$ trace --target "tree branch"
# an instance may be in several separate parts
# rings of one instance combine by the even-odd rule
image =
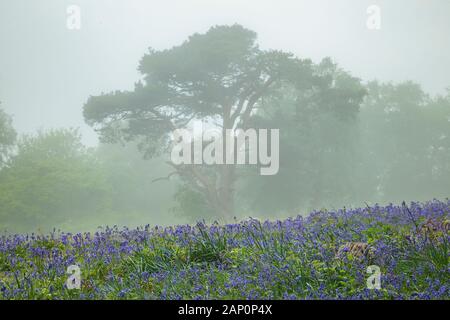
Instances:
[[[163,180],[169,180],[173,175],[178,174],[180,173],[177,171],[176,171],[169,173],[166,177],[162,177],[158,178],[152,180],[152,183]]]
[[[245,110],[242,114],[240,118],[242,126],[243,127],[245,127],[245,124],[248,120],[255,104],[262,96],[270,86],[275,80],[276,78],[274,77],[270,77],[264,84],[260,89],[251,96],[247,103]]]

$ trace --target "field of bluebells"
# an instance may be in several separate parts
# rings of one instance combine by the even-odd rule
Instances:
[[[165,228],[148,226],[135,229],[106,228],[94,233],[72,234],[55,232],[48,235],[5,235],[0,238],[0,299],[450,299],[449,231],[450,201],[442,202],[435,200],[425,203],[366,207],[362,208],[312,212],[309,216],[276,221],[262,222],[252,219],[239,223],[225,225],[200,223],[194,226],[185,225]],[[366,282],[368,265],[378,265],[381,271],[381,289],[368,289]],[[71,265],[79,265],[81,272],[81,289],[67,289],[67,268]],[[364,244],[367,250],[356,255],[351,249],[352,243]]]

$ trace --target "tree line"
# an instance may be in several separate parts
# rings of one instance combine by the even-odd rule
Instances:
[[[422,90],[419,84],[408,81],[401,83],[364,82],[343,70],[328,57],[317,63],[282,51],[261,49],[257,43],[256,33],[239,25],[214,27],[204,34],[194,34],[179,46],[160,51],[150,49],[138,63],[142,78],[132,91],[116,91],[88,98],[83,108],[84,119],[97,131],[101,142],[98,147],[88,148],[82,145],[80,132],[75,129],[54,129],[17,137],[9,116],[0,111],[0,225],[2,229],[28,231],[35,227],[88,228],[94,225],[115,224],[151,224],[181,222],[203,219],[221,219],[228,222],[232,217],[293,215],[315,209],[377,203],[447,198],[450,190],[450,92],[432,97]],[[176,129],[187,128],[198,119],[220,130],[224,137],[228,129],[269,128],[280,129],[279,173],[272,176],[259,176],[257,166],[221,165],[175,165],[170,161],[171,133]]]

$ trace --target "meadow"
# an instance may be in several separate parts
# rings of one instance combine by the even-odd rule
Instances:
[[[164,227],[146,226],[133,229],[115,227],[99,228],[97,232],[72,234],[56,231],[46,235],[29,234],[3,235],[0,239],[0,299],[450,299],[450,200],[444,201],[433,200],[428,202],[381,206],[377,205],[351,209],[313,211],[307,217],[299,216],[279,221],[261,221],[254,219],[228,224],[204,224]],[[367,285],[367,266],[379,266],[380,272],[380,289],[370,289]],[[69,289],[67,269],[73,264],[80,268],[81,287]]]

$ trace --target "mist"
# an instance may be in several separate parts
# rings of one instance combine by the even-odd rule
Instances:
[[[251,216],[273,219],[306,214],[313,210],[363,206],[367,204],[444,199],[450,195],[450,96],[446,89],[450,87],[450,44],[448,40],[450,4],[447,0],[432,0],[425,5],[419,0],[373,1],[350,0],[342,1],[208,1],[204,0],[156,1],[81,0],[73,1],[44,0],[38,1],[15,0],[0,2],[0,106],[16,135],[14,142],[5,143],[5,162],[0,168],[0,229],[15,232],[47,231],[56,228],[72,231],[94,230],[100,226],[174,225],[199,221],[230,221]],[[311,72],[328,74],[332,81],[313,99],[303,91],[299,96],[289,83],[260,102],[249,126],[256,128],[276,128],[280,130],[280,170],[273,176],[260,176],[257,166],[239,166],[233,185],[220,208],[212,207],[204,195],[193,187],[189,177],[172,174],[168,150],[154,150],[169,143],[155,134],[164,132],[153,124],[151,134],[137,129],[131,134],[104,123],[95,112],[97,99],[116,91],[134,92],[140,83],[149,84],[148,75],[137,70],[150,49],[159,52],[180,46],[194,34],[206,34],[212,27],[238,25],[257,34],[255,42],[261,50],[277,50],[291,53],[299,59],[311,60]],[[367,27],[369,5],[377,5],[381,10],[380,29],[372,30]],[[72,30],[67,26],[69,4],[80,8],[81,28]],[[217,116],[209,115],[200,120],[217,129]],[[54,172],[44,177],[42,173],[53,168]],[[210,168],[201,168],[210,176]]]

